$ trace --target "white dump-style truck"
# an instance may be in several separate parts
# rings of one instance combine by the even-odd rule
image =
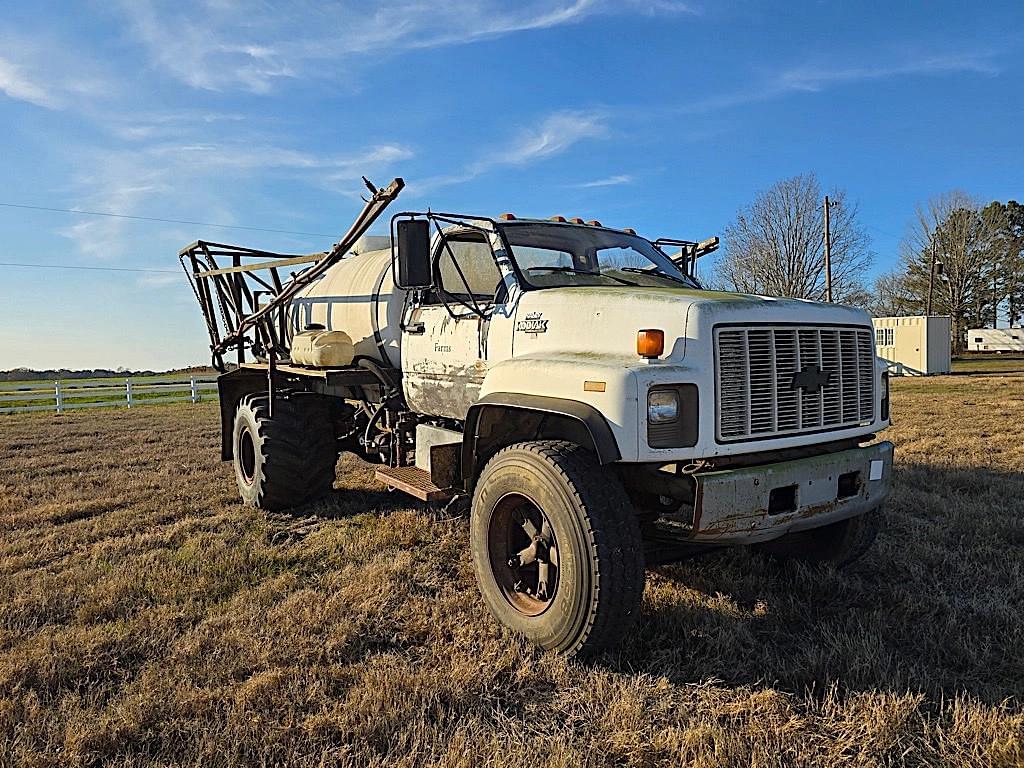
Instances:
[[[481,593],[496,619],[545,648],[582,656],[612,647],[639,612],[646,566],[671,561],[701,548],[753,544],[771,553],[842,565],[860,556],[873,540],[892,474],[893,444],[874,439],[890,423],[886,366],[876,358],[871,320],[863,311],[843,306],[703,290],[692,273],[701,244],[650,239],[593,221],[403,212],[392,217],[390,237],[364,237],[365,232],[403,187],[400,178],[384,189],[370,187],[369,202],[347,234],[326,254],[277,254],[198,240],[179,254],[206,318],[214,361],[221,370],[222,459],[232,461],[243,501],[269,511],[293,507],[331,494],[339,452],[352,450],[377,463],[381,483],[426,501],[469,511],[469,546]]]

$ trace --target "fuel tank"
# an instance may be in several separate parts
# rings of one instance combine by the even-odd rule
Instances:
[[[391,248],[378,250],[369,250],[347,256],[331,268],[317,281],[308,287],[292,301],[289,313],[289,326],[292,334],[303,331],[307,326],[318,324],[329,330],[345,331],[353,341],[355,356],[366,356],[395,368],[401,367],[401,338],[400,323],[406,291],[395,288],[392,274]]]

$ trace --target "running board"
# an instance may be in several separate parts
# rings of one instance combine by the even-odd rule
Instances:
[[[376,478],[391,488],[402,491],[422,501],[429,502],[436,502],[447,501],[455,495],[453,491],[440,488],[432,482],[429,473],[422,469],[412,466],[405,467],[381,467],[376,470]]]

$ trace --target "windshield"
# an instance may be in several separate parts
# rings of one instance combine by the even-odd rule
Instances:
[[[512,255],[529,286],[537,288],[576,286],[597,286],[699,287],[694,280],[680,271],[671,260],[649,242],[637,236],[605,229],[559,224],[523,224],[503,226],[503,232],[512,250]]]

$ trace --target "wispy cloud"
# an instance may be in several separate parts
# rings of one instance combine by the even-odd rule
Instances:
[[[933,55],[926,55],[864,65],[833,68],[812,66],[800,67],[784,71],[777,76],[775,82],[778,88],[788,91],[819,91],[833,84],[838,84],[919,75],[938,75],[952,73],[968,73],[992,75],[999,73],[992,52],[953,52]]]
[[[498,167],[522,166],[561,154],[583,141],[605,137],[609,132],[603,114],[595,112],[573,111],[562,111],[546,116],[537,127],[524,128],[505,146],[487,149],[481,148],[479,157],[455,174],[425,178],[413,183],[414,190],[418,194],[441,187],[468,182]]]
[[[625,4],[643,13],[651,15],[660,14],[670,14],[701,15],[702,11],[699,6],[686,2],[682,2],[678,0],[634,0]]]
[[[560,153],[582,140],[602,137],[609,133],[603,117],[599,113],[576,111],[563,111],[547,116],[537,128],[525,128],[506,150],[493,153],[488,158],[477,163],[476,167],[484,170],[497,165],[520,165]]]
[[[347,187],[355,187],[361,174],[384,175],[395,163],[413,157],[412,149],[396,144],[373,145],[353,153],[320,155],[268,143],[174,143],[166,142],[131,150],[91,152],[79,159],[75,202],[83,209],[131,215],[153,215],[156,210],[166,217],[183,218],[234,224],[233,206],[238,202],[238,193],[275,179],[307,185],[344,194]],[[143,229],[127,219],[95,217],[73,223],[60,233],[74,242],[79,254],[108,262],[141,253],[162,252],[173,253],[184,241],[195,236],[195,231],[149,223]],[[230,186],[220,183],[230,178]],[[144,230],[146,240],[139,240]]]
[[[676,110],[686,114],[701,114],[752,103],[768,101],[796,93],[813,93],[822,92],[841,85],[903,77],[948,75],[956,73],[995,75],[1001,71],[998,62],[999,52],[992,49],[981,51],[945,51],[941,53],[917,53],[876,57],[870,65],[856,64],[845,65],[809,63],[775,72],[758,85],[690,103]]]
[[[187,135],[199,128],[208,132],[218,124],[230,124],[246,122],[248,118],[241,113],[212,111],[169,110],[165,112],[133,111],[121,113],[107,111],[104,116],[104,125],[115,137],[129,141],[147,141],[168,140]]]
[[[58,101],[46,86],[41,83],[33,81],[19,66],[4,58],[0,57],[0,90],[10,98],[28,102],[42,107],[53,108],[57,107]]]
[[[393,144],[373,145],[360,152],[343,155],[319,155],[269,144],[257,145],[214,143],[170,144],[156,145],[146,150],[146,155],[180,171],[193,172],[206,170],[215,171],[268,171],[281,170],[301,172],[323,172],[334,178],[358,178],[361,169],[378,168],[382,165],[411,158],[413,153],[409,148]]]
[[[619,174],[580,183],[568,185],[569,187],[579,189],[588,189],[618,186],[632,184],[634,180],[631,175],[623,174]]]
[[[65,108],[73,101],[96,97],[111,89],[97,73],[95,65],[81,56],[79,52],[66,50],[64,46],[49,40],[34,40],[0,26],[0,38],[3,42],[3,49],[0,55],[0,93],[10,98],[53,110]]]
[[[514,34],[579,23],[596,15],[621,13],[696,14],[692,4],[671,0],[563,0],[554,4],[537,0],[509,4],[494,0],[442,0],[428,4],[420,0],[403,0],[367,9],[366,4],[350,0],[310,8],[309,3],[293,0],[257,5],[229,2],[199,3],[195,0],[121,0],[119,7],[127,19],[132,37],[145,49],[154,67],[194,88],[210,90],[242,89],[257,93],[268,93],[277,83],[310,75],[342,75],[364,59],[391,56],[406,50],[468,44]]]

